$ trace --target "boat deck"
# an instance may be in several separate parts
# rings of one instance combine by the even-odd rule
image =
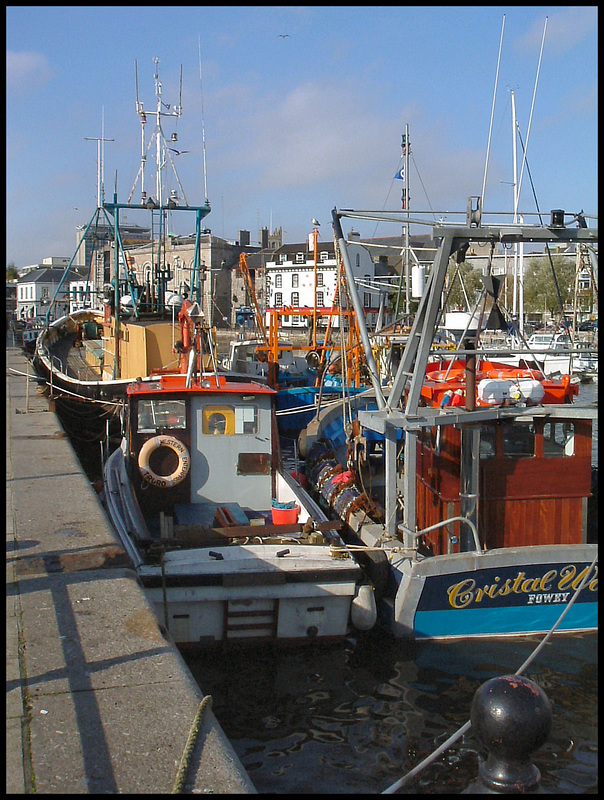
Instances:
[[[102,377],[99,370],[95,368],[85,361],[84,354],[85,352],[84,347],[74,348],[69,351],[67,358],[67,362],[68,374],[81,380],[90,381],[100,381]]]
[[[96,369],[85,360],[86,346],[90,344],[96,344],[97,350],[101,342],[93,343],[87,342],[80,347],[74,346],[75,339],[75,335],[71,335],[58,339],[51,348],[50,352],[54,364],[60,362],[62,370],[71,377],[79,380],[88,381],[97,381],[102,380],[100,370]]]

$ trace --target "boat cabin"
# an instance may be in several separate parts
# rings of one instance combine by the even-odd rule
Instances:
[[[592,421],[570,414],[565,418],[561,408],[558,415],[515,417],[480,424],[479,450],[478,532],[482,547],[493,548],[553,544],[579,544],[587,541],[587,503],[591,493],[591,465]],[[417,527],[421,530],[442,520],[460,514],[462,454],[462,432],[458,424],[423,428],[417,442]],[[435,555],[459,550],[459,521],[424,535],[424,543]]]
[[[253,383],[229,382],[224,376],[208,375],[199,384],[187,387],[185,375],[161,375],[156,382],[132,384],[127,391],[128,406],[126,436],[130,474],[144,518],[159,520],[160,512],[172,516],[184,506],[196,505],[197,522],[204,523],[202,508],[204,504],[213,511],[207,524],[211,525],[216,506],[232,504],[253,509],[271,509],[271,498],[275,496],[274,477],[278,454],[272,406],[275,391],[266,386]],[[248,520],[235,520],[243,524],[249,524]]]

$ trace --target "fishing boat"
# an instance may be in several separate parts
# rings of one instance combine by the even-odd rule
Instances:
[[[174,135],[167,141],[162,125],[164,118],[181,118],[181,102],[171,105],[164,103],[158,65],[159,59],[155,59],[156,111],[146,110],[137,93],[136,108],[142,126],[142,156],[138,174],[126,203],[119,203],[115,191],[111,202],[105,199],[103,175],[102,136],[98,141],[97,206],[57,288],[35,347],[33,363],[36,370],[55,391],[86,401],[109,401],[124,397],[127,385],[137,378],[149,383],[155,371],[167,369],[178,371],[179,355],[177,314],[186,295],[168,289],[172,277],[168,249],[168,221],[184,213],[194,216],[194,253],[191,266],[189,294],[195,302],[201,302],[202,266],[200,259],[202,221],[211,210],[207,198],[203,205],[189,205],[174,163]],[[89,236],[95,242],[111,244],[108,249],[90,252],[89,273],[83,300],[84,307],[51,321],[55,299],[65,291],[63,284]],[[137,244],[151,249],[147,255],[149,279],[145,282],[134,270],[134,257],[126,245],[135,235]],[[153,144],[156,164],[154,192],[149,193],[145,178],[148,152]],[[122,223],[126,211],[130,217],[135,211],[151,219],[148,228]],[[101,291],[98,286],[98,263],[106,263],[109,256],[112,262]],[[156,124],[150,139],[146,141],[145,128],[148,118],[154,116]],[[134,194],[140,187],[140,202],[133,201]],[[179,190],[167,188],[174,179]],[[160,232],[155,240],[153,231]]]
[[[178,374],[159,374],[153,382],[134,381],[127,387],[123,444],[107,458],[104,470],[104,502],[118,537],[129,556],[152,603],[176,643],[185,647],[221,643],[271,641],[299,643],[343,638],[353,626],[361,630],[373,626],[376,616],[373,592],[364,573],[338,534],[338,523],[329,520],[314,501],[281,466],[274,404],[276,392],[264,383],[236,380],[206,365],[208,333],[196,303],[186,309],[191,337]]]
[[[506,356],[506,364],[539,369],[547,376],[571,375],[580,381],[597,373],[598,362],[596,349],[590,343],[573,338],[569,333],[545,331],[532,334],[524,345],[516,341],[510,340],[510,346],[515,350],[515,354]]]
[[[324,410],[308,427],[300,441],[300,452],[306,456],[306,482],[324,508],[345,522],[344,538],[369,548],[364,556],[377,593],[380,622],[395,636],[421,639],[535,634],[550,631],[566,608],[557,632],[597,630],[597,544],[587,541],[587,506],[591,491],[591,454],[592,422],[598,410],[573,405],[579,387],[569,376],[547,377],[541,371],[498,362],[476,337],[462,342],[457,351],[434,352],[433,344],[447,269],[471,242],[506,243],[512,241],[571,243],[597,241],[597,230],[568,228],[557,219],[552,225],[483,225],[481,215],[468,214],[467,225],[438,224],[431,235],[440,245],[389,393],[381,389],[370,351],[367,355],[374,388],[343,407]],[[333,225],[346,265],[348,260],[340,217],[379,219],[382,214],[333,209]],[[406,221],[391,213],[388,221]]]
[[[22,344],[24,351],[32,356],[35,351],[36,343],[39,336],[44,327],[44,319],[36,318],[26,322],[25,326],[22,331]]]

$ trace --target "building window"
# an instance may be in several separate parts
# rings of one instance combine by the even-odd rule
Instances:
[[[299,293],[297,292],[292,292],[291,299],[291,305],[294,307],[299,307]]]
[[[285,263],[287,259],[287,254],[283,253],[282,252],[279,256],[279,260],[281,264]]]
[[[297,288],[299,285],[299,276],[297,273],[293,273],[295,274],[292,274],[292,288]]]
[[[322,272],[318,272],[317,275],[317,286],[323,287],[324,285],[324,275]]]
[[[305,259],[304,254],[303,252],[298,252],[295,259],[296,263],[304,263]]]
[[[317,293],[316,297],[317,307],[324,307],[325,303],[324,302],[324,293],[322,292],[317,292]]]
[[[363,307],[367,309],[371,307],[371,297],[370,293],[365,292],[363,296]]]
[[[276,292],[275,295],[275,308],[279,308],[283,307],[283,296],[281,292]]]
[[[282,274],[276,274],[275,277],[275,287],[278,288],[282,288]]]
[[[324,262],[328,260],[329,258],[329,252],[327,251],[321,251],[319,258],[320,262]]]

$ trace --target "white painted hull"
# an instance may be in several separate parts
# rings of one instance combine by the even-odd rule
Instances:
[[[165,623],[176,644],[200,646],[219,642],[288,640],[300,642],[317,638],[342,638],[348,631],[352,603],[357,591],[355,576],[360,578],[360,570],[351,559],[334,559],[326,546],[292,545],[287,555],[278,557],[277,553],[289,549],[279,545],[242,545],[212,549],[224,556],[223,560],[215,561],[206,549],[168,553],[165,560],[165,591],[160,567],[143,566],[137,570],[159,619]]]

